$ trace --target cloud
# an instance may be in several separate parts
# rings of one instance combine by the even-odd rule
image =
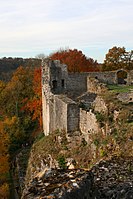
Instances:
[[[5,2],[1,1],[0,14],[0,21],[1,31],[0,44],[0,55],[7,54],[11,54],[11,56],[15,55],[21,53],[23,56],[31,54],[33,56],[37,53],[43,52],[44,49],[46,52],[63,47],[68,46],[72,48],[79,48],[85,52],[89,53],[93,50],[95,55],[100,61],[99,54],[104,53],[106,49],[111,47],[115,45],[121,45],[131,49],[133,42],[132,34],[133,36],[133,27],[132,22],[133,14],[132,12],[133,8],[133,4],[132,0],[89,0],[85,0],[79,1],[75,0],[71,1],[57,0],[31,0],[27,1],[25,0],[21,1],[13,0],[6,0]],[[100,48],[100,53],[98,53]]]

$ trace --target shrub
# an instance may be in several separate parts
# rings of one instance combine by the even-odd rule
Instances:
[[[100,156],[103,157],[107,155],[107,151],[103,150],[105,149],[100,149]]]
[[[66,169],[67,167],[66,163],[65,158],[64,156],[59,156],[58,159],[58,163],[60,168],[62,169]]]
[[[98,147],[100,145],[100,141],[96,138],[96,140],[95,138],[93,142],[95,145],[96,146]]]
[[[101,123],[102,122],[105,120],[105,116],[101,113],[99,112],[97,112],[95,113],[97,121]]]

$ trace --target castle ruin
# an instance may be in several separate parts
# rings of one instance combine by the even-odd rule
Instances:
[[[43,128],[45,135],[49,135],[49,133],[54,131],[58,129],[60,130],[64,130],[68,133],[72,134],[71,133],[76,131],[80,131],[83,133],[91,131],[98,132],[98,126],[94,125],[95,121],[94,115],[90,109],[92,103],[98,103],[98,107],[104,111],[107,109],[104,107],[104,103],[97,97],[97,92],[106,92],[106,88],[104,87],[104,83],[107,84],[129,84],[127,85],[133,84],[133,71],[125,71],[126,75],[125,79],[119,78],[118,74],[121,70],[106,72],[99,72],[69,73],[65,64],[61,64],[58,60],[54,61],[47,59],[48,60],[43,60],[42,65],[42,93],[43,115]],[[97,83],[100,81],[102,85],[99,87]]]

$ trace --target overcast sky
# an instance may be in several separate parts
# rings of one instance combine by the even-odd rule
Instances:
[[[43,53],[47,55],[52,52],[57,50],[62,47],[76,48],[83,51],[86,56],[96,59],[100,62],[102,62],[108,50],[114,46],[124,47],[128,50],[133,49],[133,0],[0,0],[0,57],[8,56],[17,57],[34,57],[38,54]]]

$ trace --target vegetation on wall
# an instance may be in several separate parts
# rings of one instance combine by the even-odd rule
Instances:
[[[113,156],[117,156],[128,157],[133,156],[132,143],[133,139],[132,135],[133,129],[133,111],[132,104],[128,103],[124,103],[120,102],[117,98],[117,93],[111,91],[113,90],[108,90],[107,92],[100,95],[104,101],[107,107],[107,112],[100,112],[93,110],[100,128],[98,133],[94,132],[92,133],[88,132],[89,139],[88,137],[89,142],[85,142],[87,141],[81,136],[83,135],[74,137],[68,141],[65,131],[56,131],[48,136],[43,138],[35,143],[32,149],[34,152],[32,157],[35,163],[35,164],[39,166],[38,155],[42,158],[40,159],[46,160],[50,153],[52,158],[58,162],[60,168],[67,168],[66,163],[68,158],[72,157],[75,162],[75,168],[84,168],[88,169],[99,160],[102,158],[109,158]],[[43,152],[45,149],[45,153]]]
[[[106,150],[107,154],[111,149],[112,147],[112,151],[111,154],[116,153],[117,155],[128,156],[133,156],[132,145],[133,120],[132,115],[133,115],[133,111],[132,104],[130,103],[123,103],[119,101],[117,97],[118,93],[119,92],[115,92],[112,90],[110,90],[100,96],[104,97],[103,98],[108,107],[108,112],[105,118],[106,118],[106,122],[103,127],[105,130],[106,134],[99,137],[100,138],[99,143],[101,143],[102,149]],[[109,128],[108,129],[106,125],[108,125]],[[119,88],[118,86],[117,90]]]
[[[74,160],[75,164],[74,163],[75,168],[83,168],[88,169],[98,161],[102,158],[106,159],[115,156],[119,156],[126,157],[133,156],[132,146],[132,142],[133,136],[132,138],[133,126],[133,116],[132,118],[133,110],[131,104],[124,104],[120,102],[117,98],[117,94],[111,91],[107,91],[106,93],[102,94],[102,96],[108,108],[107,113],[103,113],[95,112],[97,121],[100,127],[98,134],[94,132],[92,133],[88,132],[89,138],[89,142],[85,142],[87,141],[81,136],[83,135],[74,137],[68,141],[66,133],[63,131],[56,131],[48,136],[42,138],[33,145],[32,152],[32,160],[37,167],[39,167],[39,159],[46,160],[48,165],[49,161],[49,153],[52,159],[56,161],[61,169],[67,168],[67,158],[71,158]],[[116,112],[118,112],[118,117],[115,116]],[[101,125],[102,122],[102,127]],[[38,156],[39,153],[39,158]]]

